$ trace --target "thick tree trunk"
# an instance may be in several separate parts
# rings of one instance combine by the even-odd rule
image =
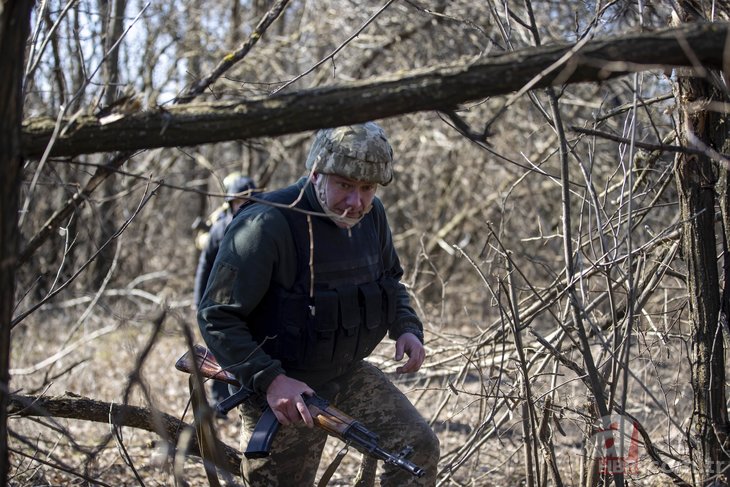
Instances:
[[[14,304],[15,280],[15,265],[18,249],[18,199],[22,162],[20,147],[20,126],[22,119],[22,85],[25,45],[30,30],[30,14],[33,3],[31,0],[1,0],[0,9],[0,90],[0,171],[0,268],[0,485],[6,485],[9,472],[7,417],[7,407],[9,402],[10,326]]]
[[[676,161],[676,176],[683,229],[683,254],[688,267],[688,287],[692,333],[693,432],[696,439],[696,448],[693,452],[693,463],[697,469],[699,486],[730,486],[730,450],[728,416],[725,386],[725,355],[721,321],[727,319],[728,306],[722,306],[720,294],[720,275],[718,268],[716,221],[716,191],[719,191],[719,205],[723,215],[722,221],[727,222],[727,168],[710,159],[710,153],[726,150],[728,113],[705,109],[712,103],[727,103],[726,90],[720,87],[724,82],[718,71],[708,70],[701,77],[692,77],[690,73],[679,72],[675,86],[675,96],[680,110],[678,135],[682,146],[705,150],[707,155],[678,154]],[[723,3],[711,6],[692,0],[680,0],[676,5],[673,21],[702,25],[706,19],[728,19],[727,5]],[[726,229],[720,236],[723,243],[724,274],[728,273]],[[727,300],[727,287],[723,299]]]
[[[728,418],[725,389],[725,361],[722,331],[719,325],[720,307],[720,285],[717,260],[715,224],[716,184],[719,169],[707,156],[680,154],[676,160],[676,176],[683,229],[683,254],[688,267],[688,289],[692,330],[692,376],[694,395],[693,425],[698,447],[693,458],[701,484],[728,485],[728,475],[722,470],[728,467]],[[680,137],[682,144],[691,147],[702,145],[712,148],[711,125],[718,123],[705,111],[691,110],[691,106],[713,98],[713,89],[704,79],[679,77],[676,87],[677,102],[682,109],[680,120]]]

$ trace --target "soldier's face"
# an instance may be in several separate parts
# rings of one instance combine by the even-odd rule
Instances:
[[[358,220],[364,216],[370,209],[377,190],[377,183],[364,182],[332,174],[325,176],[323,183],[326,197],[326,205],[331,211],[341,216]],[[346,229],[347,225],[335,222],[342,227]],[[315,174],[316,179],[324,176],[319,174]]]

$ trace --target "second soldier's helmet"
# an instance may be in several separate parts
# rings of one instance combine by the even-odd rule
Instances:
[[[315,171],[326,174],[335,174],[357,180],[386,185],[390,183],[393,177],[393,151],[382,128],[374,122],[318,130],[306,161],[306,167],[308,171]]]
[[[237,175],[229,181],[224,180],[226,187],[226,191],[227,195],[225,198],[226,201],[231,201],[236,198],[236,194],[244,192],[250,190],[256,189],[255,184],[251,178],[241,175]],[[229,179],[228,177],[225,179]]]

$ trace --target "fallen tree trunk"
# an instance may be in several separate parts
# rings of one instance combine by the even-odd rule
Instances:
[[[146,408],[105,402],[67,393],[62,396],[54,397],[11,395],[7,413],[9,418],[13,416],[40,416],[72,419],[105,423],[111,423],[117,426],[130,427],[157,433],[172,445],[177,446],[180,435],[182,431],[193,426],[168,414]],[[241,455],[239,451],[221,442],[220,447],[221,457],[214,461],[219,468],[236,475],[240,475],[240,468]],[[196,436],[192,435],[190,442],[186,449],[186,454],[201,457],[199,445]]]
[[[304,90],[255,99],[161,107],[107,118],[88,115],[61,120],[59,136],[53,137],[56,120],[52,118],[29,119],[23,123],[22,152],[25,157],[39,157],[53,140],[49,155],[70,156],[97,152],[130,151],[161,147],[187,146],[264,136],[273,136],[384,118],[421,111],[453,109],[462,103],[517,91],[578,82],[599,81],[631,72],[678,67],[722,67],[729,28],[727,23],[696,23],[678,28],[596,40],[581,44],[544,46],[487,57],[479,62],[416,70],[404,74],[335,86]]]

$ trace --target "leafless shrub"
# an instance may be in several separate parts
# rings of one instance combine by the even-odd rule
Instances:
[[[404,115],[382,121],[396,151],[398,178],[382,192],[414,302],[425,323],[430,354],[426,367],[417,377],[395,378],[437,430],[443,446],[438,485],[598,485],[611,479],[601,475],[600,418],[610,412],[637,421],[638,463],[628,476],[635,485],[692,484],[691,331],[674,172],[677,118],[671,79],[660,70],[598,82],[566,85],[554,90],[524,90],[438,111]],[[9,412],[11,484],[55,485],[77,479],[91,483],[206,482],[200,462],[165,456],[186,448],[165,424],[190,422],[186,378],[172,367],[186,348],[185,335],[196,328],[191,296],[196,251],[191,223],[221,204],[223,177],[236,169],[252,175],[267,189],[281,187],[302,174],[310,133],[128,154],[29,159],[25,168],[21,198],[23,246],[32,241],[61,207],[74,205],[17,270],[17,292],[12,333],[11,394],[44,401],[69,392],[112,406],[140,407],[149,413],[148,429],[110,417],[103,425],[87,411],[41,416],[19,403]],[[246,56],[195,97],[201,100],[230,100],[347,82],[439,64],[467,64],[500,53],[554,43],[575,43],[613,33],[662,27],[666,13],[658,5],[638,9],[629,3],[433,1],[394,2],[385,9],[373,2],[290,2]],[[109,31],[114,16],[99,3],[43,2],[36,7],[26,83],[27,116],[121,113],[125,110],[162,110],[243,44],[270,6],[258,1],[229,4],[192,0],[179,5],[126,3],[124,33]],[[229,447],[238,448],[236,423],[219,422],[219,434]],[[332,482],[349,486],[358,458],[346,460]],[[104,172],[105,186],[71,202],[73,195]],[[390,348],[384,346],[371,359],[394,375]],[[115,49],[119,55],[113,78],[95,75]],[[157,470],[150,458],[161,444],[169,472]],[[340,446],[333,443],[326,452],[331,457]],[[120,96],[127,101],[107,111]],[[91,21],[102,12],[104,22]]]

